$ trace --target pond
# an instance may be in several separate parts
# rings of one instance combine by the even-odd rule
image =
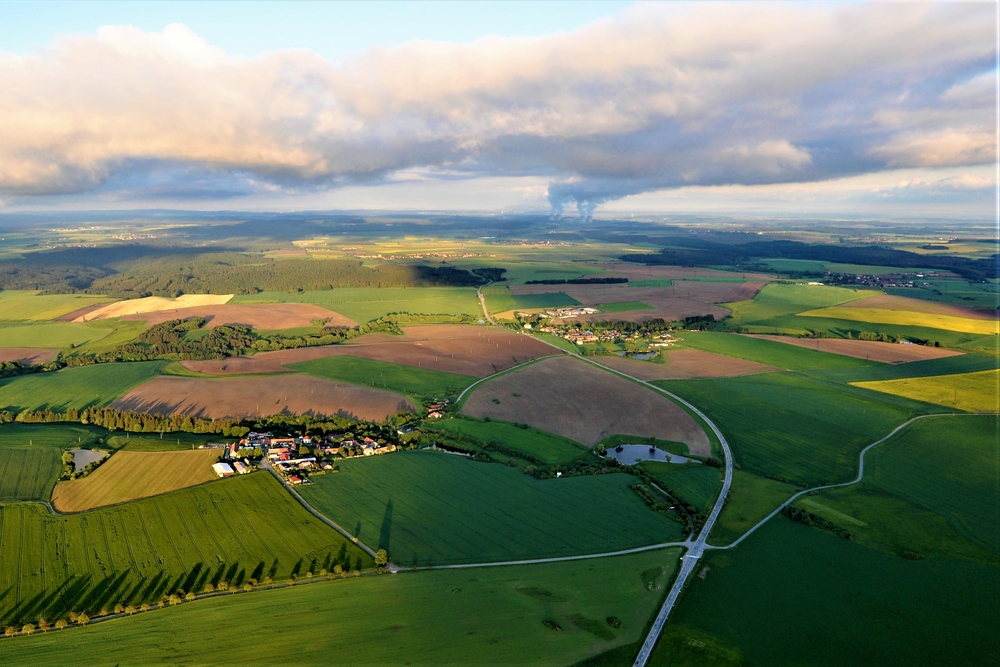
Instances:
[[[670,453],[658,448],[651,449],[649,445],[633,444],[624,444],[616,447],[607,449],[607,457],[626,465],[633,465],[641,461],[658,461],[679,464],[683,464],[696,461],[686,457]]]
[[[658,354],[655,352],[618,352],[619,355],[624,357],[638,360],[642,360],[646,361],[655,358]]]
[[[105,452],[83,449],[73,449],[72,452],[74,456],[74,467],[75,471],[81,471],[89,464],[96,461],[99,461],[109,455]]]

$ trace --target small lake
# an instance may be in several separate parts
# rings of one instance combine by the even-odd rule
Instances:
[[[657,461],[678,464],[683,464],[694,461],[692,459],[682,456],[670,453],[658,448],[651,450],[648,445],[632,444],[620,445],[622,451],[618,452],[615,448],[608,447],[606,456],[626,465],[633,465],[640,461]]]
[[[635,352],[631,353],[627,352],[618,352],[619,356],[622,356],[627,358],[646,361],[655,358],[658,354],[655,352]]]
[[[76,449],[71,450],[74,456],[74,467],[75,471],[81,471],[90,463],[101,460],[107,456],[108,453],[83,449]]]

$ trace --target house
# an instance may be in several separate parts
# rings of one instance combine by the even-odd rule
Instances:
[[[295,485],[302,484],[303,480],[300,476],[296,475],[293,475],[289,477],[289,483]]]
[[[442,412],[438,411],[433,411],[428,414],[428,418],[437,419],[441,418],[445,415]]]
[[[249,471],[248,467],[241,462],[237,461],[232,464],[232,466],[239,475],[245,474]]]
[[[221,463],[214,463],[212,467],[214,472],[221,478],[232,476],[235,474],[234,468],[227,463],[219,462]]]

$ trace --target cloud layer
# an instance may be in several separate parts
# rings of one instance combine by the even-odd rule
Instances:
[[[485,38],[469,44],[413,42],[389,51],[371,51],[338,67],[306,51],[286,50],[249,58],[230,57],[179,24],[154,34],[123,26],[104,26],[96,36],[66,36],[37,56],[0,55],[0,193],[25,202],[40,195],[103,192],[116,197],[213,198],[315,191],[347,184],[379,182],[414,167],[439,178],[535,176],[549,179],[548,197],[554,210],[575,204],[584,215],[603,202],[638,193],[689,186],[807,182],[901,168],[977,165],[996,160],[993,8],[990,4],[766,5],[643,5],[570,34],[531,39]]]

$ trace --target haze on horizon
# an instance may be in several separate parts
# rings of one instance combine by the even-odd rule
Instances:
[[[51,34],[41,29],[47,13],[9,2],[18,11],[0,40],[0,211],[160,208],[215,210],[375,209],[382,210],[513,210],[591,215],[599,208],[616,211],[709,212],[990,219],[995,215],[997,178],[997,5],[986,3],[960,4],[557,3],[381,5],[382,17],[357,4],[291,4],[268,35],[277,4],[208,4],[213,16],[194,13],[190,5],[77,3]],[[225,39],[223,12],[240,16]],[[103,23],[82,20],[89,4]],[[20,21],[30,38],[12,38]],[[422,12],[436,21],[413,21]]]

